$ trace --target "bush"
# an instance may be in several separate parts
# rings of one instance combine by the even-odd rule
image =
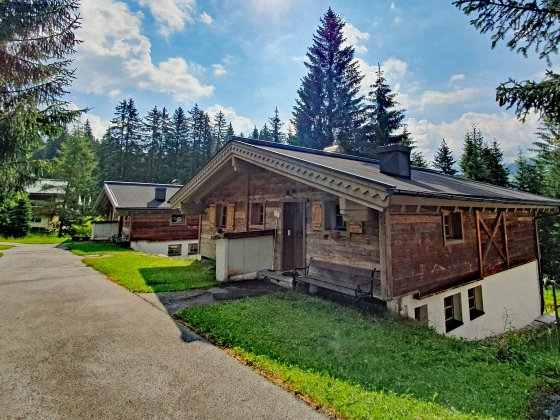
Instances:
[[[0,236],[19,238],[26,236],[30,229],[31,212],[28,197],[20,197],[15,200],[6,200],[0,207]]]

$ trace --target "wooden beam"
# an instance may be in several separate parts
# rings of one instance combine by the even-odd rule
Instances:
[[[503,239],[505,248],[506,260],[506,265],[509,269],[510,265],[509,248],[508,243],[508,239],[506,223],[506,213],[502,213],[503,217],[502,216],[503,232]]]
[[[482,250],[482,241],[480,227],[480,213],[477,209],[476,214],[476,219],[477,241],[477,246],[478,250],[479,264],[480,278],[483,279],[484,277],[483,267]]]

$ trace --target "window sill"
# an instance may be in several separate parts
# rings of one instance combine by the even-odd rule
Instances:
[[[453,321],[446,323],[446,333],[451,331],[463,325],[463,322],[458,320],[453,320]]]
[[[444,245],[446,246],[451,245],[464,244],[464,239],[444,239]]]
[[[484,311],[481,311],[477,309],[472,309],[474,310],[470,310],[470,319],[471,321],[485,314]]]

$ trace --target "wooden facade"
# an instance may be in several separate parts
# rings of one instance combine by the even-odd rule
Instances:
[[[136,212],[131,212],[129,216],[124,216],[123,221],[122,234],[126,236],[131,241],[163,241],[186,240],[194,240],[198,239],[199,231],[199,216],[193,216],[188,217],[168,211],[155,212],[145,211],[143,212],[140,211]],[[182,222],[176,222],[177,215],[181,217]]]

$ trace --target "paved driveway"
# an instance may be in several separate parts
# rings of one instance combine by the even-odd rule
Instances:
[[[174,321],[158,308],[110,281],[90,268],[83,265],[77,256],[51,245],[20,245],[4,252],[0,260],[0,417],[35,418],[244,418],[321,418],[321,414],[208,343],[196,340],[188,331],[182,332]]]

